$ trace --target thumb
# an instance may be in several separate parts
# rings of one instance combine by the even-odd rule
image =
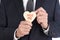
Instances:
[[[38,8],[35,12],[36,12],[36,14],[40,11],[46,12],[44,8],[42,7]]]

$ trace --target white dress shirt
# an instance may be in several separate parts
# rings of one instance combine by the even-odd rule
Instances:
[[[26,11],[26,8],[28,0],[23,0],[24,11],[25,9]],[[47,30],[45,30],[43,29],[45,34],[47,35],[48,34],[49,26]],[[16,38],[15,34],[16,32],[15,30],[14,35],[14,39],[12,40],[18,40],[20,38]],[[32,0],[34,1],[34,6],[33,10],[35,10],[35,8],[36,0]]]

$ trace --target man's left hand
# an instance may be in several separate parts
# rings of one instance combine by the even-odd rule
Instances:
[[[40,8],[36,10],[37,17],[37,21],[42,27],[43,28],[47,29],[48,27],[48,12],[47,14],[46,10],[44,10],[41,6]]]

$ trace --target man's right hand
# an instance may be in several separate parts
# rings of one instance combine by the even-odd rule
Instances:
[[[31,23],[27,21],[21,21],[17,29],[16,33],[16,37],[19,37],[17,38],[22,37],[24,37],[22,36],[28,35],[32,27],[32,23]]]

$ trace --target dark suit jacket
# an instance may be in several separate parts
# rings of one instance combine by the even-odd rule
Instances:
[[[20,21],[24,20],[23,15],[24,10],[22,0],[2,0],[0,7],[0,40],[13,40],[14,36],[14,32],[18,26],[20,22]],[[59,22],[60,19],[56,19],[58,17],[55,17],[55,12],[54,14],[55,8],[55,6],[56,0],[37,0],[36,5],[36,9],[37,9],[42,6],[47,12],[49,16],[48,15],[49,18],[48,19],[50,27],[49,33],[48,36],[44,34],[43,30],[42,29],[38,23],[37,24],[36,18],[33,22],[33,25],[32,30],[31,30],[29,35],[23,36],[25,37],[20,38],[20,40],[51,40],[51,36],[55,36],[56,31],[55,33],[54,28],[57,27],[59,27],[60,21]],[[57,14],[56,16],[58,16]],[[59,17],[58,18],[60,17],[60,14]],[[58,29],[60,28],[56,28]],[[58,21],[57,22],[57,20],[58,20]],[[56,30],[56,29],[55,28],[55,30]],[[58,30],[58,32],[59,32],[59,31]]]

